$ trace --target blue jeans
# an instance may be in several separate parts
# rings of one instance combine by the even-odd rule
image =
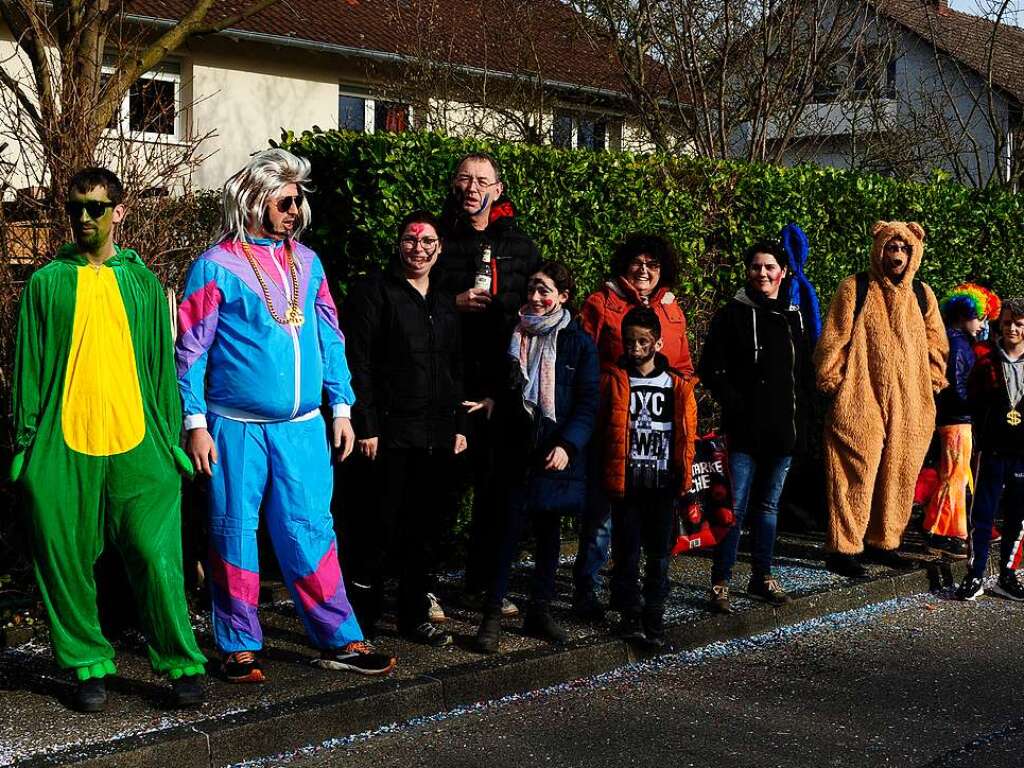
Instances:
[[[748,510],[753,509],[751,528],[753,537],[752,548],[752,570],[755,577],[762,578],[770,576],[777,523],[778,504],[791,462],[791,456],[755,456],[738,452],[730,452],[729,461],[735,523],[714,553],[712,583],[729,582],[737,557],[740,535]]]
[[[989,555],[994,520],[1001,504],[1004,512],[1000,558],[1000,573],[1011,569],[1024,532],[1024,456],[1004,456],[983,451],[976,481],[975,493],[969,514],[970,551],[968,569],[970,575],[979,578],[984,577]]]
[[[609,501],[601,486],[601,474],[593,461],[588,465],[587,496],[581,522],[577,554],[573,567],[574,591],[577,599],[596,594],[600,590],[599,571],[608,561],[611,536],[611,509]]]

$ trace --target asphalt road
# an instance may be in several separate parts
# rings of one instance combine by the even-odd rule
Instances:
[[[440,766],[455,768],[531,768],[535,766],[652,766],[779,767],[1021,768],[1024,764],[1024,605],[989,597],[969,606],[930,594],[816,620],[766,636],[731,642],[641,663],[599,677],[312,746],[301,752],[245,763],[253,768]]]

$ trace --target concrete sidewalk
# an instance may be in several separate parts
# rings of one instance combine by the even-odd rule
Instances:
[[[607,671],[636,659],[637,651],[612,635],[614,614],[603,625],[591,626],[574,622],[568,610],[571,579],[567,562],[560,571],[557,614],[572,632],[572,642],[559,649],[519,634],[520,619],[506,620],[501,654],[486,658],[469,650],[479,615],[457,607],[458,574],[445,574],[440,591],[456,645],[436,651],[406,642],[385,627],[377,645],[399,656],[398,670],[384,680],[327,672],[311,665],[315,653],[305,645],[302,630],[287,599],[270,602],[261,609],[267,645],[262,657],[269,682],[260,686],[231,685],[211,677],[208,702],[201,710],[184,712],[161,709],[166,684],[151,674],[141,638],[125,638],[118,647],[119,678],[110,682],[110,707],[99,715],[80,715],[65,707],[72,688],[69,678],[54,666],[45,635],[0,654],[0,765],[169,766],[180,768],[223,766],[428,714]],[[962,574],[962,565],[922,558],[920,570],[899,575],[873,568],[870,579],[851,581],[823,571],[819,539],[783,536],[779,540],[776,575],[796,599],[778,610],[746,597],[747,561],[742,555],[734,581],[734,616],[711,615],[704,606],[711,563],[705,556],[675,558],[667,616],[670,650],[694,648],[716,641],[760,633],[815,617],[949,585]],[[514,576],[512,599],[521,598],[528,586],[528,571],[521,567]],[[204,649],[212,656],[208,621],[203,616],[195,622]]]

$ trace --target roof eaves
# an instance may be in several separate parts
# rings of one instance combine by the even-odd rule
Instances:
[[[413,62],[414,58],[402,54],[318,41],[303,38],[231,28],[217,33],[220,36],[257,43],[287,47],[336,55],[367,59],[381,63],[406,64]],[[551,89],[617,100],[627,98],[623,91],[556,80],[544,79],[540,84]],[[521,80],[528,76],[500,70],[495,70],[463,64],[452,65],[461,73],[473,76],[495,77],[506,80]],[[174,19],[133,14],[126,16],[129,22],[166,28],[172,27],[179,22]]]

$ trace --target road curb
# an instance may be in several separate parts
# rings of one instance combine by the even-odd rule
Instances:
[[[14,763],[21,768],[42,768],[46,766],[77,766],[81,768],[126,768],[162,766],[177,768],[207,768],[230,764],[270,754],[287,752],[335,738],[479,702],[600,674],[654,654],[646,654],[614,637],[592,636],[562,647],[504,653],[424,674],[412,679],[374,681],[352,689],[302,697],[270,706],[148,734],[32,758]],[[779,608],[763,607],[727,616],[709,615],[667,628],[668,652],[691,650],[713,643],[761,634],[812,619],[923,592],[955,582],[965,572],[965,563],[930,563],[910,573],[891,574],[800,597]]]

